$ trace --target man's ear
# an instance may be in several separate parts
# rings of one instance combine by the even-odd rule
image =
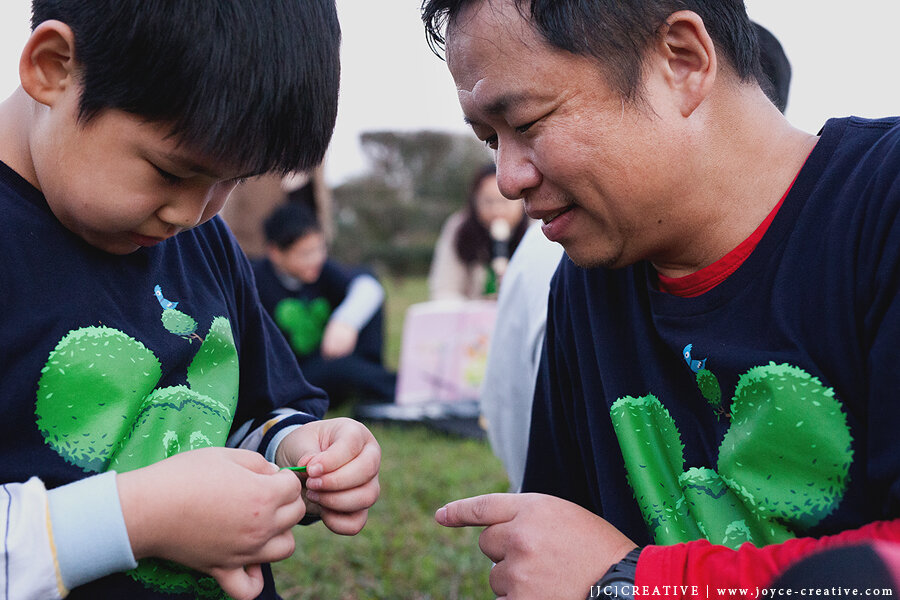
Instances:
[[[669,16],[657,44],[657,50],[663,62],[663,72],[667,83],[677,96],[680,110],[683,117],[689,117],[711,92],[717,75],[717,59],[713,42],[706,29],[700,16],[691,11],[678,11]]]
[[[76,69],[74,36],[69,26],[59,21],[51,20],[42,23],[33,31],[22,52],[19,64],[19,71],[22,87],[33,99],[42,104],[52,106],[61,94],[76,83],[75,78]]]

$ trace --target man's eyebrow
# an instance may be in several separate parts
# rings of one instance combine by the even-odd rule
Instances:
[[[512,106],[523,103],[527,100],[527,95],[520,93],[510,93],[501,95],[493,99],[485,105],[481,112],[491,116],[505,114]],[[464,115],[464,122],[469,126],[479,123]]]

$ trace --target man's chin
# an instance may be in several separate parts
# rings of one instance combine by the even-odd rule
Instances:
[[[627,266],[628,263],[623,261],[621,253],[613,254],[606,254],[595,252],[578,251],[579,249],[564,248],[568,257],[576,266],[586,269],[596,268],[611,269],[617,269]]]

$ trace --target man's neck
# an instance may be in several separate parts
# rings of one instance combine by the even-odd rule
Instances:
[[[783,196],[819,138],[793,128],[769,101],[760,93],[735,94],[730,102],[721,103],[710,116],[714,125],[704,140],[697,169],[692,173],[694,186],[690,203],[690,210],[677,239],[651,259],[658,272],[668,277],[679,277],[693,273],[715,262],[733,250],[755,231]],[[732,115],[744,115],[740,120]]]

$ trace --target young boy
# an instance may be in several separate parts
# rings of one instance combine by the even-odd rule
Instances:
[[[261,302],[284,333],[299,360],[302,371],[309,381],[327,392],[332,402],[342,401],[355,394],[365,401],[393,401],[397,377],[382,366],[382,332],[384,289],[371,274],[348,269],[328,258],[325,237],[314,210],[301,202],[292,201],[275,210],[264,223],[268,257],[253,264]]]
[[[291,527],[306,517],[320,516],[328,528],[342,534],[358,533],[377,494],[380,451],[370,432],[351,419],[319,421],[328,403],[323,393],[305,382],[288,347],[259,304],[248,263],[216,213],[241,177],[262,172],[310,168],[322,159],[336,115],[339,29],[332,0],[218,0],[214,2],[155,3],[144,0],[33,0],[33,29],[20,60],[21,87],[0,106],[0,280],[0,297],[7,312],[0,325],[0,526],[5,533],[0,558],[0,587],[15,598],[139,598],[276,598],[268,562],[288,557],[295,549]],[[281,467],[306,466],[301,477]]]

